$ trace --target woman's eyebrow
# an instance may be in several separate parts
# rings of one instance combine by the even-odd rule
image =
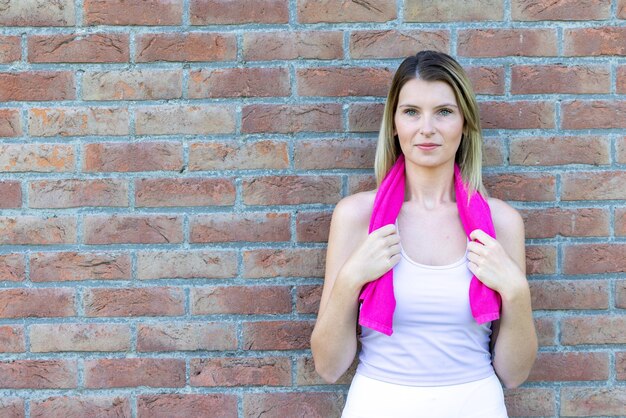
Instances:
[[[454,104],[450,103],[445,103],[435,106],[436,108],[443,107],[454,107],[458,108],[458,106]],[[408,103],[404,104],[402,104],[397,107],[409,107],[420,108],[419,106]]]

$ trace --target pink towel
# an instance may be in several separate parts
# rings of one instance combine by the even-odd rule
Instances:
[[[363,288],[359,298],[362,303],[359,316],[359,324],[388,335],[392,334],[393,315],[396,304],[393,287],[393,268],[378,279],[368,283]],[[405,168],[404,155],[400,156],[381,184],[376,194],[370,221],[369,232],[389,224],[394,224],[404,201],[405,185]],[[473,230],[480,229],[495,238],[495,231],[489,207],[484,198],[477,191],[472,194],[469,204],[467,199],[468,193],[466,186],[462,179],[459,167],[455,163],[454,170],[454,179],[457,207],[465,231],[468,237]],[[499,318],[501,301],[499,294],[486,286],[474,276],[471,280],[469,291],[469,298],[472,314],[476,321],[482,324]]]

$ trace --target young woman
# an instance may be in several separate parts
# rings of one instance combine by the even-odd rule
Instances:
[[[501,418],[507,416],[501,383],[508,388],[516,387],[526,380],[536,355],[537,340],[532,317],[529,289],[525,274],[524,224],[518,212],[503,201],[488,197],[481,180],[482,140],[476,100],[468,78],[461,66],[447,54],[431,51],[423,51],[404,60],[394,76],[385,106],[376,152],[375,171],[379,187],[401,155],[404,160],[404,198],[396,221],[367,233],[377,190],[345,197],[336,207],[332,217],[327,253],[325,280],[318,317],[310,340],[317,372],[328,382],[335,382],[352,364],[360,341],[359,363],[349,391],[342,417],[460,417]],[[394,291],[396,303],[393,315],[393,333],[388,335],[364,326],[357,332],[360,306],[359,297],[365,285],[377,279],[392,268]],[[488,203],[496,239],[481,229],[466,232],[460,218],[455,195],[455,162],[470,193],[479,193]],[[480,324],[473,316],[468,291],[473,276],[501,298],[499,319]]]

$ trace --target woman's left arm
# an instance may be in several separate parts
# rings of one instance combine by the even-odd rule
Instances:
[[[468,245],[468,267],[479,280],[499,293],[502,299],[501,318],[492,323],[493,329],[492,340],[493,366],[499,378],[507,388],[514,388],[520,385],[527,379],[536,357],[538,345],[532,314],[529,286],[526,278],[525,239],[523,220],[516,210],[501,200],[489,198],[489,202],[496,231],[496,240],[481,230],[475,230],[469,235],[472,241]]]

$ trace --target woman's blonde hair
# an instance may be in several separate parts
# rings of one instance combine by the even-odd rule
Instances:
[[[485,197],[489,196],[482,182],[482,137],[477,102],[470,82],[465,72],[458,62],[448,55],[444,53],[433,51],[422,51],[413,56],[406,58],[400,65],[394,76],[386,101],[378,140],[375,158],[375,173],[378,187],[401,153],[399,141],[394,134],[394,115],[397,108],[400,91],[406,82],[412,79],[418,78],[425,81],[441,81],[447,83],[453,90],[458,104],[464,117],[464,124],[462,138],[459,148],[455,156],[455,161],[460,167],[462,176],[470,191],[478,191]]]

